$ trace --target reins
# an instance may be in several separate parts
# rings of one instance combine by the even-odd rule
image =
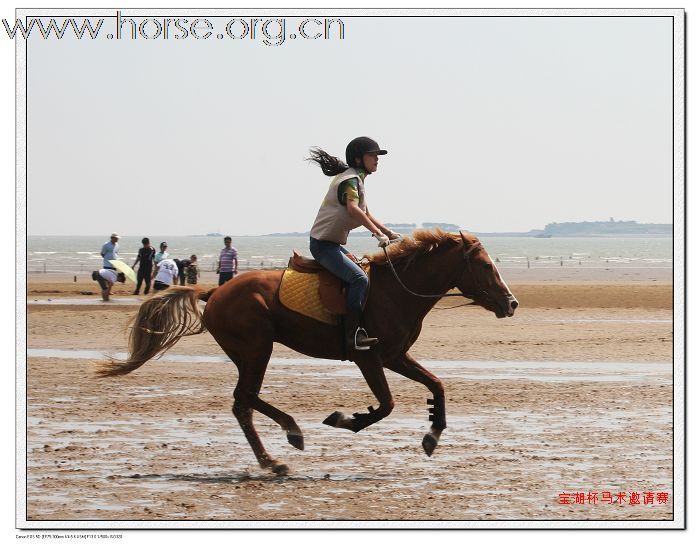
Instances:
[[[420,294],[413,291],[406,286],[400,278],[387,252],[386,245],[383,249],[386,259],[394,276],[399,284],[405,291],[414,296],[424,298],[462,297],[472,299],[475,297],[471,294],[459,293],[427,294]],[[469,259],[470,255],[476,250],[482,247],[480,242],[470,247],[469,249],[464,251],[463,257],[464,257],[466,266],[468,266],[471,272],[471,265]],[[463,304],[448,308],[456,308],[459,306],[463,306],[473,304],[473,302]]]

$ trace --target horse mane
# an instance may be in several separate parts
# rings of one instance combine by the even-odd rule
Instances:
[[[447,232],[439,228],[431,230],[422,230],[414,231],[411,237],[404,237],[398,244],[392,244],[387,247],[387,253],[392,262],[399,262],[405,259],[410,259],[411,261],[417,257],[428,253],[446,244],[460,243],[461,239],[460,234]],[[372,264],[385,264],[387,260],[386,254],[382,250],[381,252],[365,257]]]

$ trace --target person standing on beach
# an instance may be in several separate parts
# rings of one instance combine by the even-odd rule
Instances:
[[[156,266],[156,271],[153,289],[157,291],[168,289],[172,285],[177,285],[177,280],[179,272],[178,267],[174,260],[169,258],[165,258],[160,260]]]
[[[112,233],[109,241],[105,242],[102,246],[101,251],[101,255],[103,258],[103,268],[108,269],[116,269],[110,262],[110,260],[119,260],[118,253],[119,246],[118,242],[120,237],[117,233]]]
[[[149,238],[143,238],[142,241],[143,246],[139,250],[136,259],[132,268],[135,269],[137,264],[139,264],[139,268],[137,274],[137,284],[133,294],[138,296],[142,284],[145,280],[144,294],[149,294],[155,254],[156,254],[155,250],[150,244]]]
[[[160,243],[160,251],[155,254],[154,261],[156,265],[163,259],[169,258],[169,254],[167,251],[167,247],[168,249],[167,241],[166,243],[165,241]]]
[[[105,301],[109,301],[109,297],[111,293],[111,289],[116,282],[120,282],[124,283],[126,279],[124,273],[120,272],[118,274],[113,267],[111,268],[104,268],[99,270],[96,279],[101,288],[102,300]]]
[[[313,256],[321,265],[343,281],[347,286],[347,314],[343,317],[346,341],[349,350],[367,350],[378,343],[378,339],[370,336],[360,325],[364,300],[368,285],[368,277],[360,266],[347,256],[348,252],[344,247],[350,231],[360,226],[367,228],[378,241],[380,247],[385,247],[393,240],[401,239],[401,235],[390,230],[380,223],[369,211],[366,203],[364,186],[366,177],[378,170],[378,156],[388,154],[373,139],[366,137],[357,137],[346,146],[346,163],[318,148],[311,149],[309,160],[317,163],[326,176],[334,176],[310,232],[310,250]]]
[[[237,251],[234,247],[231,246],[232,240],[230,236],[225,236],[224,241],[225,247],[221,250],[216,272],[219,274],[219,278],[218,285],[220,286],[229,280],[231,280],[237,273],[238,266]]]
[[[199,268],[197,262],[197,256],[193,254],[190,258],[190,262],[187,268],[186,275],[188,284],[197,284],[200,273]]]

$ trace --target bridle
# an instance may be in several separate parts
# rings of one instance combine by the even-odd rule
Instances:
[[[489,298],[488,292],[479,286],[478,286],[476,277],[474,276],[470,257],[477,251],[483,248],[482,244],[479,241],[467,248],[467,241],[460,230],[463,244],[462,253],[465,263],[465,268],[467,268],[476,285],[475,293],[466,293],[462,292],[458,293],[428,294],[419,294],[409,289],[403,282],[398,275],[385,247],[383,249],[387,262],[394,276],[399,284],[405,291],[414,296],[422,298],[463,297],[474,300],[478,294],[482,294]],[[464,269],[459,273],[461,274]]]

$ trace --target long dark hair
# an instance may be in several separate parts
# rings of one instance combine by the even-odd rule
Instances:
[[[310,148],[310,157],[306,160],[315,162],[320,166],[324,174],[328,176],[334,176],[343,172],[348,169],[348,165],[338,158],[330,155],[318,147]]]

